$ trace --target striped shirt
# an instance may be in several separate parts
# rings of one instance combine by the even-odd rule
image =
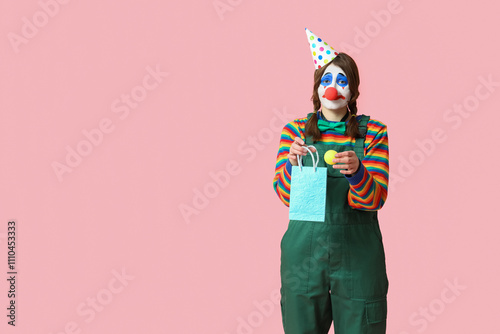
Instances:
[[[350,184],[350,189],[348,193],[348,204],[355,209],[373,211],[381,209],[385,202],[388,194],[389,166],[387,125],[377,120],[371,118],[367,124],[367,132],[364,143],[364,157],[356,174],[349,176],[345,176]],[[287,156],[295,137],[300,137],[305,141],[304,133],[307,117],[297,119],[285,125],[281,133],[273,184],[274,189],[278,196],[285,205],[289,207],[290,193],[290,186],[292,166]],[[346,150],[354,150],[355,139],[338,133],[330,129],[323,132],[320,141],[326,145],[331,144],[346,146]],[[362,116],[357,116],[358,120]]]

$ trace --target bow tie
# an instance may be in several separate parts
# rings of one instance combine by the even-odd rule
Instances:
[[[318,129],[322,132],[323,132],[330,129],[343,135],[345,134],[346,127],[346,123],[344,122],[332,122],[326,121],[322,119],[318,119]]]

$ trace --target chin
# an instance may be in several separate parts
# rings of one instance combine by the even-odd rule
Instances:
[[[349,104],[343,100],[339,101],[332,101],[326,100],[328,101],[321,101],[323,106],[328,109],[337,110],[335,109],[340,109],[347,106]]]

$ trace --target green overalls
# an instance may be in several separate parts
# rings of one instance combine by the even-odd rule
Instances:
[[[364,137],[369,116],[363,115],[358,125],[363,138],[357,138],[354,149],[348,146],[335,145],[318,142],[314,143],[309,136],[305,141],[305,145],[314,145],[320,156],[318,167],[327,167],[327,190],[325,222],[319,222],[290,220],[281,242],[281,304],[282,318],[285,334],[327,334],[333,319],[335,334],[381,334],[386,332],[388,279],[386,273],[385,254],[376,211],[365,211],[351,208],[347,201],[349,183],[340,171],[325,163],[323,156],[327,150],[343,151],[353,150],[362,162],[364,155]],[[312,166],[311,156],[307,155],[302,158],[303,166]]]

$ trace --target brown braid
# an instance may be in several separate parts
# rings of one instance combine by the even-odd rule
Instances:
[[[348,118],[349,122],[347,124],[346,130],[346,134],[353,138],[360,138],[361,134],[359,130],[359,126],[358,122],[356,118],[357,112],[357,104],[356,100],[351,100],[349,104],[348,105],[348,112],[350,113],[350,117]],[[358,95],[359,97],[359,93],[358,91]]]

